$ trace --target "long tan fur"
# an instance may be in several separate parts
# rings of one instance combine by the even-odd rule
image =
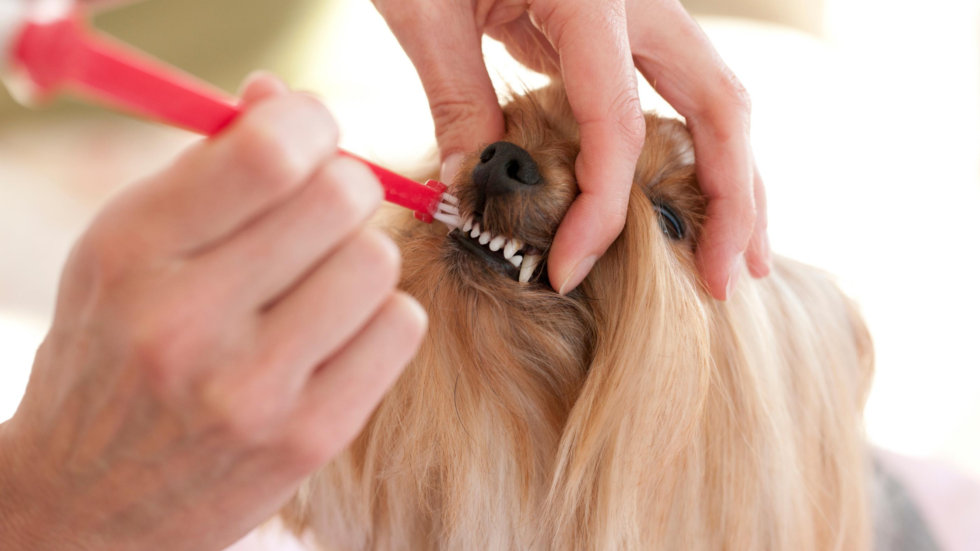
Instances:
[[[823,272],[779,257],[772,275],[761,281],[743,277],[734,298],[725,304],[712,300],[699,283],[694,260],[697,228],[704,204],[691,165],[690,138],[681,124],[648,116],[648,138],[630,198],[626,228],[578,291],[563,298],[549,289],[542,269],[532,284],[521,284],[484,268],[439,232],[403,217],[388,224],[404,252],[402,288],[417,298],[430,314],[430,330],[421,350],[353,445],[306,483],[282,515],[294,531],[308,531],[328,550],[865,550],[870,548],[867,460],[860,416],[872,373],[871,341],[852,304]],[[534,197],[485,204],[484,220],[498,229],[538,240],[551,235],[576,191],[573,174],[579,135],[559,84],[513,99],[505,108],[508,140],[524,147],[539,164],[549,187]],[[693,230],[683,241],[665,237],[651,201],[671,201]],[[471,155],[453,188],[465,210],[475,208],[466,173],[476,161]]]

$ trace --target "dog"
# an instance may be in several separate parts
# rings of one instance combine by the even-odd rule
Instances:
[[[580,135],[562,86],[558,83],[513,97],[503,107],[507,127],[504,140],[468,154],[450,191],[459,199],[464,226],[450,233],[400,216],[385,223],[404,255],[400,286],[428,310],[431,326],[420,350],[354,442],[342,454],[306,481],[281,515],[294,532],[311,532],[325,550],[781,550],[810,551],[871,549],[871,462],[863,432],[862,411],[873,375],[873,343],[855,305],[825,272],[776,255],[771,276],[759,280],[743,277],[729,302],[713,301],[697,275],[696,248],[707,201],[698,186],[692,140],[683,122],[646,114],[646,137],[630,193],[624,230],[579,288],[563,297],[552,290],[546,275],[551,238],[578,191],[574,171]]]

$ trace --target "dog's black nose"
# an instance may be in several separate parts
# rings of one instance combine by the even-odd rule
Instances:
[[[541,183],[541,177],[537,165],[528,152],[522,148],[510,142],[501,141],[492,144],[485,148],[480,156],[480,161],[473,171],[473,181],[487,196],[502,195],[515,192],[526,186],[533,186]]]

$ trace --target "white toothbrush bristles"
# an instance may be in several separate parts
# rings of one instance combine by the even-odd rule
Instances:
[[[461,226],[461,222],[459,214],[458,199],[448,193],[444,193],[438,206],[436,213],[433,214],[433,218],[440,221],[449,226],[450,230],[455,229]]]

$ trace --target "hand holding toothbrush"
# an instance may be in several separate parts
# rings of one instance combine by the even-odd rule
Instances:
[[[0,4],[0,76],[4,76],[16,96],[27,102],[40,102],[59,93],[68,92],[151,119],[209,136],[217,135],[241,115],[241,108],[221,92],[132,48],[89,29],[83,13],[70,0],[9,0]],[[348,153],[338,150],[340,154],[360,161],[371,169],[383,187],[385,200],[414,211],[415,217],[427,223],[438,220],[453,228],[459,224],[457,199],[446,192],[447,185],[431,180],[423,185]]]
[[[277,511],[303,478],[353,439],[381,396],[413,354],[425,329],[425,314],[413,300],[395,290],[400,254],[387,237],[363,225],[382,200],[382,190],[372,173],[359,162],[337,156],[337,128],[325,108],[309,96],[289,93],[279,82],[265,77],[253,80],[244,92],[244,114],[219,136],[195,145],[166,170],[125,190],[101,212],[75,246],[64,272],[53,325],[37,356],[27,392],[14,418],[0,426],[0,539],[3,549],[218,550],[232,543]]]

